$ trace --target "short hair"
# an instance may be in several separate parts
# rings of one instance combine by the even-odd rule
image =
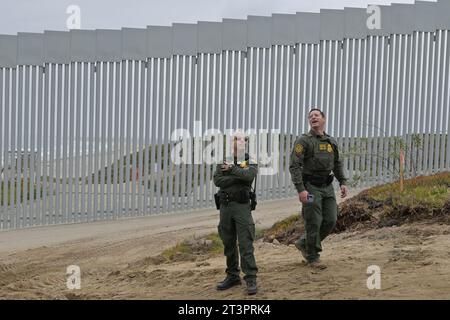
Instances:
[[[235,131],[232,135],[232,140],[237,140],[239,138],[243,138],[246,143],[249,139],[249,136],[247,135],[243,132],[239,131]]]
[[[322,117],[325,118],[326,118],[324,112],[321,110],[317,108],[313,108],[309,111],[308,116],[309,116],[311,112],[315,111],[319,111]]]

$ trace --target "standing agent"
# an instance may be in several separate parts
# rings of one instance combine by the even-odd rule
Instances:
[[[322,250],[321,242],[330,234],[336,224],[338,207],[332,183],[335,176],[340,183],[341,198],[347,197],[348,191],[346,184],[346,179],[343,172],[342,160],[339,155],[338,146],[335,139],[325,133],[324,129],[326,120],[325,115],[320,109],[315,108],[310,110],[308,117],[311,130],[296,140],[291,155],[289,167],[292,181],[298,191],[299,199],[302,204],[302,213],[305,224],[305,232],[295,244],[297,248],[310,266],[321,269],[327,268],[320,261],[319,257]]]
[[[225,290],[237,285],[241,284],[239,264],[239,256],[241,266],[247,286],[247,294],[252,295],[257,293],[256,275],[258,270],[255,260],[253,242],[255,238],[255,225],[251,213],[251,209],[250,196],[252,183],[257,175],[257,166],[248,163],[249,156],[245,152],[245,143],[246,139],[244,135],[234,135],[234,141],[233,156],[234,160],[233,163],[224,162],[223,164],[218,165],[213,178],[214,184],[221,189],[217,194],[216,204],[220,207],[220,220],[218,228],[219,235],[224,245],[224,254],[226,257],[226,278],[216,286],[218,290]],[[238,162],[237,154],[246,154],[243,162]]]

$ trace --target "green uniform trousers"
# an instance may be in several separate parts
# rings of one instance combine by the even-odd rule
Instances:
[[[305,187],[308,192],[314,195],[313,202],[302,205],[302,213],[305,224],[305,234],[302,235],[298,241],[301,247],[306,248],[308,262],[312,262],[318,260],[322,249],[321,243],[331,232],[336,224],[338,209],[334,189],[332,184],[322,187],[314,186],[306,182]]]
[[[258,270],[255,262],[253,242],[255,238],[255,225],[251,213],[250,204],[243,204],[235,202],[231,202],[227,204],[221,204],[220,211],[220,220],[218,228],[218,232],[224,246],[224,254],[226,258],[227,267],[226,272],[230,275],[239,276],[240,272],[239,265],[239,254],[240,256],[240,263],[243,273],[245,274],[244,279],[255,279]]]

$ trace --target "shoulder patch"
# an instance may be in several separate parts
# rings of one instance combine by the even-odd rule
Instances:
[[[296,144],[294,149],[296,154],[298,155],[302,153],[303,151],[303,146],[299,143],[297,144]]]

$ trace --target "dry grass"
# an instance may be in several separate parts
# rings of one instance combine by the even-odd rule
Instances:
[[[422,176],[411,179],[405,180],[403,193],[399,191],[399,183],[391,183],[371,188],[364,191],[339,205],[339,214],[337,223],[333,232],[337,233],[351,230],[377,228],[395,225],[400,225],[417,221],[424,221],[450,223],[450,172],[444,172],[429,176]],[[294,242],[304,230],[303,222],[299,215],[296,214],[275,224],[264,233],[264,241],[271,242],[275,239],[284,244],[289,244]]]

